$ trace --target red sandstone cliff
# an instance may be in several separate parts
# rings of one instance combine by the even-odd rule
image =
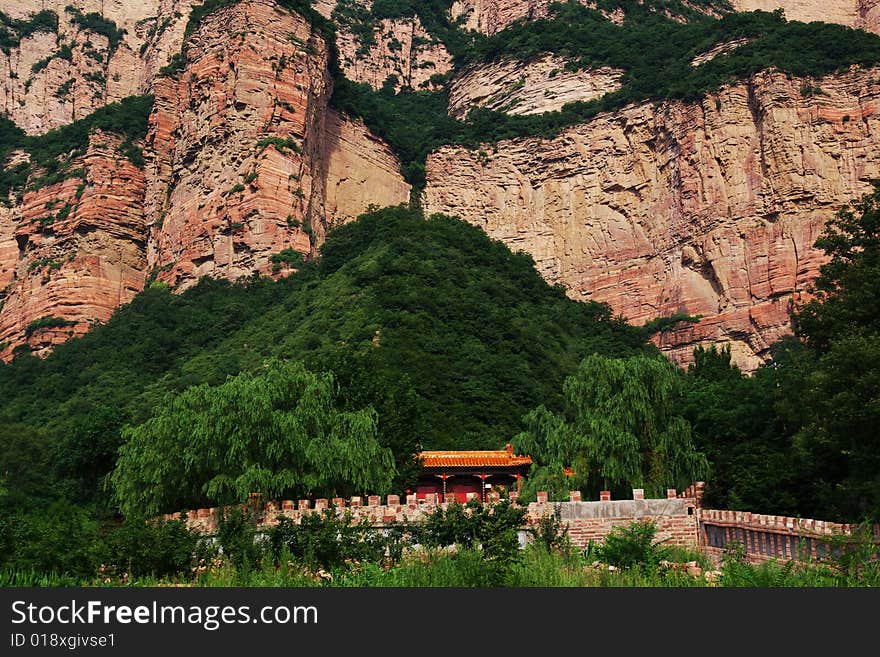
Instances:
[[[52,185],[26,192],[21,203],[12,209],[0,208],[0,268],[2,275],[4,305],[0,314],[0,358],[9,358],[15,347],[26,342],[38,354],[73,335],[82,335],[94,321],[106,321],[119,305],[127,302],[142,289],[145,277],[143,197],[144,173],[117,151],[119,138],[98,133],[92,136],[87,152],[73,164],[82,174]]]
[[[271,256],[289,248],[309,258],[331,224],[351,220],[371,205],[386,206],[407,202],[410,192],[395,154],[363,126],[328,109],[330,86],[326,46],[302,17],[280,9],[269,0],[247,0],[209,15],[187,42],[184,69],[178,77],[150,76],[146,89],[156,95],[143,152],[147,163],[142,171],[117,152],[118,137],[93,134],[88,152],[68,167],[83,174],[27,192],[9,207],[0,206],[0,281],[4,305],[0,314],[0,358],[9,358],[16,347],[27,342],[38,355],[72,335],[83,334],[93,322],[107,321],[114,309],[141,290],[150,274],[182,291],[206,274],[234,279],[254,273],[285,275],[292,267],[271,262]],[[29,112],[11,117],[33,133],[72,120],[72,114],[55,113],[28,101]],[[22,159],[20,155],[3,164],[11,167]],[[39,179],[41,171],[33,170],[31,180]]]
[[[459,215],[512,246],[532,253],[546,279],[565,284],[573,298],[607,302],[635,324],[681,312],[704,317],[698,324],[688,324],[658,337],[662,349],[678,362],[688,362],[695,344],[730,343],[736,362],[751,370],[766,356],[769,345],[789,330],[789,302],[808,287],[823,259],[813,245],[825,222],[842,204],[870,189],[870,179],[880,177],[880,156],[876,139],[880,125],[880,70],[872,69],[819,80],[827,95],[805,98],[800,91],[803,81],[769,72],[705,98],[701,104],[642,104],[569,129],[553,140],[525,139],[502,142],[484,154],[448,146],[428,158],[425,209]]]
[[[306,21],[266,0],[246,0],[206,17],[185,45],[185,68],[175,78],[157,73],[181,48],[191,0],[24,0],[3,11],[18,19],[48,8],[59,15],[58,30],[32,33],[0,57],[0,109],[32,135],[68,123],[100,106],[132,94],[155,94],[142,171],[117,152],[113,135],[93,135],[88,152],[70,167],[82,174],[29,192],[9,207],[0,206],[0,359],[27,341],[37,354],[105,319],[143,287],[150,274],[182,291],[204,275],[236,278],[257,272],[282,276],[271,256],[288,248],[310,258],[331,224],[350,220],[369,206],[407,202],[410,193],[393,152],[362,125],[329,110],[328,46]],[[766,72],[695,104],[638,105],[569,129],[554,139],[513,140],[477,151],[445,147],[429,157],[425,209],[461,215],[512,246],[530,251],[548,280],[565,283],[574,298],[605,301],[636,324],[680,312],[704,317],[657,336],[658,344],[677,361],[686,363],[695,344],[730,342],[737,363],[750,370],[766,356],[769,344],[787,331],[790,300],[806,289],[822,261],[813,244],[825,220],[878,176],[877,137],[878,71],[857,71],[817,81],[828,95],[802,97],[801,81]],[[566,102],[595,98],[618,87],[619,70],[565,71],[563,59],[546,57],[527,62],[498,62],[457,72],[450,85],[450,114],[461,117],[477,104],[522,115],[557,109]],[[424,89],[433,74],[450,71],[450,56],[414,18],[377,21],[369,48],[344,24],[339,25],[340,64],[348,77],[379,88],[392,75],[398,88]],[[790,19],[829,21],[880,32],[880,0],[734,0],[738,10],[783,8]],[[459,0],[452,9],[469,27],[493,34],[516,20],[545,17],[550,0]],[[69,4],[82,14],[99,12],[123,33],[118,44],[82,26]],[[335,0],[317,0],[314,6],[325,16],[334,16]]]

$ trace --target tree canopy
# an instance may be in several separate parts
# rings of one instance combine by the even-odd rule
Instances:
[[[707,475],[708,465],[705,456],[694,447],[690,425],[677,411],[681,390],[681,376],[665,358],[640,355],[623,358],[610,358],[594,353],[584,359],[574,374],[566,378],[563,388],[566,408],[564,415],[557,415],[540,406],[523,418],[528,429],[515,438],[517,449],[531,453],[540,467],[550,468],[547,473],[535,472],[542,481],[549,483],[548,475],[570,467],[570,484],[575,488],[625,490],[642,487],[651,494],[658,495],[667,487],[685,487]]]
[[[218,386],[196,385],[179,394],[168,394],[156,414],[141,425],[126,428],[122,433],[127,442],[121,447],[119,460],[111,478],[119,505],[126,515],[154,514],[202,499],[219,504],[245,501],[252,491],[270,497],[334,496],[366,491],[387,493],[394,475],[393,454],[379,444],[376,413],[371,409],[341,411],[332,373],[310,373],[301,363],[272,360],[259,373],[241,373]]]

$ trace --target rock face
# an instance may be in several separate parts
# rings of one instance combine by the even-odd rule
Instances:
[[[608,67],[574,71],[565,71],[565,59],[551,56],[542,56],[528,62],[510,61],[499,62],[467,69],[452,80],[449,92],[449,115],[464,119],[472,107],[479,106],[512,114],[534,114],[559,110],[568,102],[593,100],[620,88],[620,81],[623,71]]]
[[[44,29],[23,37],[8,53],[0,51],[0,110],[29,134],[39,134],[84,117],[98,108],[126,97],[148,93],[154,75],[180,49],[192,2],[188,0],[19,0],[2,10],[13,19],[28,20],[41,11],[53,11],[58,20],[57,30]]]
[[[358,122],[353,122],[329,109],[330,84],[326,46],[304,19],[265,0],[248,0],[208,15],[187,42],[184,67],[178,77],[156,76],[148,82],[155,101],[143,150],[147,164],[140,170],[118,151],[119,137],[93,133],[86,153],[70,165],[73,177],[26,192],[8,208],[0,203],[0,298],[0,359],[10,359],[15,348],[26,343],[38,354],[108,318],[116,307],[129,301],[152,277],[183,290],[205,275],[234,279],[256,273],[283,275],[296,268],[295,252],[309,259],[331,223],[351,220],[370,206],[396,205],[409,200],[410,188],[399,173],[400,163],[390,149]],[[28,158],[20,152],[3,164],[9,167]],[[63,123],[71,117],[59,115],[53,119]],[[31,180],[39,179],[40,171],[33,170]],[[283,250],[287,257],[272,259]]]
[[[395,89],[420,89],[433,86],[430,79],[436,74],[446,74],[452,67],[451,58],[444,45],[436,41],[424,30],[418,17],[411,18],[385,19],[378,21],[373,31],[374,44],[364,48],[358,38],[350,31],[343,29],[338,32],[337,41],[341,67],[346,77],[356,82],[364,82],[376,89],[380,89],[389,77],[393,76]]]
[[[411,195],[394,153],[362,124],[330,110],[329,47],[302,17],[267,0],[244,0],[208,14],[186,41],[182,70],[173,75],[159,73],[181,50],[193,0],[22,0],[2,9],[7,17],[26,22],[42,10],[58,18],[5,36],[0,53],[0,111],[32,135],[66,125],[109,103],[137,93],[155,95],[141,170],[122,154],[116,135],[95,133],[66,180],[37,184],[41,171],[31,170],[30,188],[0,207],[0,359],[26,343],[38,354],[104,320],[154,278],[182,291],[205,275],[235,279],[255,273],[284,276],[313,255],[329,226],[350,220],[369,207],[403,204]],[[767,72],[725,89],[699,104],[637,105],[566,130],[555,139],[519,139],[472,151],[447,146],[429,157],[424,209],[459,215],[513,246],[531,252],[547,279],[565,284],[573,298],[605,301],[636,324],[678,313],[703,316],[699,323],[681,323],[654,338],[677,362],[687,362],[695,345],[726,341],[740,366],[751,370],[766,357],[769,344],[788,331],[790,302],[806,290],[823,259],[813,246],[826,220],[841,206],[868,189],[880,166],[877,144],[880,70],[855,71],[815,81],[827,95],[801,95],[802,81]],[[416,18],[369,19],[370,0],[314,0],[316,10],[337,22],[339,64],[350,79],[380,88],[393,76],[396,89],[429,89],[432,75],[451,71],[451,57]],[[564,71],[565,60],[547,55],[527,62],[498,62],[461,71],[451,83],[449,113],[460,118],[476,105],[522,115],[557,110],[567,102],[589,100],[618,89],[621,70]],[[790,20],[820,19],[880,32],[880,0],[734,0],[738,10],[783,8]],[[466,26],[492,35],[517,21],[547,17],[551,0],[458,0],[451,11]],[[729,41],[699,56],[708,59],[737,44]],[[4,167],[28,160],[25,153],[14,153]],[[605,16],[618,23],[624,15],[615,9]]]
[[[787,19],[805,22],[820,21],[853,27],[877,33],[880,28],[880,0],[729,0],[733,10],[747,12],[758,10],[771,12],[782,8]],[[456,0],[451,7],[452,17],[461,17],[464,27],[492,35],[506,28],[514,22],[536,20],[546,17],[554,0]],[[719,15],[719,11],[698,3],[689,3],[685,1],[686,5],[710,15]],[[624,18],[621,11],[604,12],[611,21],[619,22]],[[597,3],[586,0],[579,0],[583,5],[596,9]]]
[[[758,10],[770,12],[779,9],[783,10],[787,19],[805,22],[820,21],[828,23],[834,23],[875,32],[878,28],[878,13],[880,6],[879,0],[730,0],[734,10],[748,12]]]
[[[635,324],[677,313],[704,316],[699,323],[683,325],[656,338],[664,351],[679,363],[687,363],[696,344],[729,343],[736,362],[748,371],[763,362],[770,344],[789,330],[789,303],[808,287],[823,259],[813,245],[825,223],[839,207],[870,189],[870,179],[880,177],[880,152],[875,139],[880,127],[880,87],[876,68],[818,80],[828,96],[802,96],[802,81],[767,71],[695,104],[638,105],[567,130],[553,140],[524,139],[501,142],[486,155],[448,146],[431,155],[427,167],[426,211],[456,214],[482,227],[492,236],[532,254],[546,279],[564,284],[573,298],[605,301]]]
[[[411,186],[400,176],[400,161],[386,144],[371,134],[361,121],[354,122],[341,116],[333,110],[328,110],[325,121],[324,145],[322,159],[326,166],[324,178],[324,204],[323,215],[331,226],[353,220],[371,206],[397,205],[409,201]]]
[[[315,212],[324,205],[320,185],[316,184],[321,125],[330,88],[325,45],[302,17],[278,9],[273,3],[254,0],[208,15],[187,43],[187,67],[179,79],[156,84],[156,103],[148,139],[157,160],[147,188],[146,206],[152,228],[148,260],[160,280],[185,288],[205,275],[237,279],[255,272],[270,273],[270,256],[288,248],[307,256],[311,251],[310,233],[323,229]],[[170,171],[170,177],[160,174],[159,170]]]
[[[409,188],[399,175],[399,163],[386,146],[371,136],[362,125],[352,125],[327,110],[330,91],[326,44],[299,15],[283,11],[267,0],[251,0],[209,15],[188,42],[186,69],[178,80],[166,79],[155,83],[156,98],[148,141],[155,159],[150,163],[145,206],[151,229],[147,263],[159,279],[184,290],[203,276],[222,276],[233,280],[255,274],[288,274],[289,266],[272,262],[272,255],[290,249],[310,258],[332,220],[350,220],[371,204],[392,205],[408,201]]]
[[[11,209],[0,207],[0,268],[2,275],[4,305],[0,314],[0,358],[8,359],[16,346],[26,342],[37,355],[71,336],[84,334],[94,321],[106,321],[118,306],[127,302],[143,288],[145,274],[143,198],[145,174],[116,150],[120,140],[115,136],[96,133],[91,136],[87,152],[73,164],[78,176],[25,193],[21,204]]]
[[[466,29],[482,32],[490,36],[504,29],[515,22],[537,20],[547,17],[551,6],[555,0],[457,0],[452,4],[451,11],[452,17],[461,21],[462,26]],[[584,6],[595,7],[595,3],[585,0],[579,0]]]

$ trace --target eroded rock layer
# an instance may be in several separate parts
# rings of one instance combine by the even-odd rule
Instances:
[[[823,255],[812,246],[827,220],[841,206],[870,188],[870,180],[880,176],[880,152],[877,148],[880,87],[876,68],[818,80],[826,95],[803,97],[803,81],[768,71],[706,98],[701,104],[638,105],[567,130],[553,140],[523,139],[502,142],[482,153],[445,146],[427,160],[426,211],[460,215],[511,246],[531,252],[546,279],[565,284],[573,298],[605,301],[635,324],[678,313],[703,316],[701,321],[658,336],[662,349],[678,362],[687,363],[696,344],[730,343],[736,363],[751,370],[766,358],[769,345],[789,330],[789,305],[817,274]]]
[[[472,107],[478,106],[511,114],[534,114],[560,110],[566,103],[592,100],[619,89],[622,70],[607,67],[569,71],[565,69],[566,59],[548,55],[525,62],[507,60],[469,68],[454,78],[450,84],[449,97],[449,114],[457,118],[465,118]]]
[[[170,176],[151,174],[146,201],[152,226],[149,264],[158,270],[158,278],[184,289],[206,275],[236,278],[271,271],[270,255],[289,248],[306,256],[313,250],[309,235],[322,228],[312,209],[324,206],[320,186],[315,184],[324,107],[330,90],[324,42],[300,16],[280,10],[274,3],[251,0],[209,15],[187,44],[187,67],[179,79],[156,85],[156,104],[148,138],[156,155],[156,167],[170,171]]]
[[[143,151],[146,162],[142,169],[128,160],[117,136],[93,133],[86,153],[68,165],[68,178],[50,185],[36,165],[31,172],[27,191],[0,204],[0,283],[4,305],[0,314],[0,358],[8,359],[23,343],[42,356],[55,344],[85,332],[94,322],[106,321],[116,307],[127,302],[153,278],[183,291],[204,275],[234,279],[258,273],[279,276],[296,270],[299,257],[309,259],[331,223],[349,221],[372,205],[385,206],[407,202],[411,190],[401,176],[398,158],[360,122],[353,122],[327,108],[331,90],[326,45],[303,18],[266,0],[247,0],[208,15],[188,40],[183,69],[176,75],[156,75],[149,84],[155,98]],[[26,153],[15,152],[3,165],[10,168],[28,160]]]
[[[16,347],[26,342],[37,355],[72,336],[84,334],[95,321],[107,321],[118,306],[127,302],[143,288],[146,268],[144,253],[145,230],[142,204],[145,174],[118,151],[119,138],[95,132],[91,137],[87,152],[74,163],[75,175],[60,182],[26,192],[20,204],[12,208],[0,207],[0,265],[4,302],[0,316],[0,358],[9,359]]]
[[[29,134],[40,134],[84,117],[98,108],[126,97],[149,92],[154,75],[180,50],[186,25],[192,4],[192,0],[18,0],[1,9],[8,17],[22,21],[33,21],[38,12],[52,12],[57,18],[57,28],[43,27],[21,37],[18,44],[7,51],[0,49],[0,110]]]

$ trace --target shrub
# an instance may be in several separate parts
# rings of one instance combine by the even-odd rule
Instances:
[[[513,505],[508,499],[493,505],[484,505],[478,500],[471,500],[466,504],[454,503],[445,508],[439,507],[427,517],[420,533],[421,542],[428,547],[455,547],[469,549],[479,549],[485,566],[495,584],[499,584],[512,566],[520,558],[518,532],[524,523],[526,509]]]
[[[560,521],[558,510],[553,513],[555,514],[542,516],[536,524],[529,529],[529,531],[535,543],[540,546],[547,552],[568,552],[571,546],[571,542],[568,533],[568,528]]]
[[[282,266],[286,264],[289,268],[298,268],[302,266],[303,262],[303,257],[301,253],[291,248],[287,248],[278,253],[274,254],[270,257],[270,262],[273,264],[272,271],[276,273],[281,270]]]
[[[221,511],[218,520],[218,528],[216,536],[222,554],[228,558],[238,572],[244,574],[248,573],[260,565],[263,554],[263,548],[262,541],[257,541],[256,520],[254,515],[246,509],[231,509]]]
[[[270,529],[268,535],[268,546],[271,554],[277,562],[285,552],[298,561],[312,568],[335,569],[345,566],[351,562],[365,561],[379,563],[384,559],[386,543],[383,535],[372,528],[367,518],[355,523],[350,512],[338,517],[335,509],[329,508],[320,513],[305,514],[299,525],[286,517],[280,517],[277,525]]]
[[[53,316],[44,316],[30,322],[25,329],[25,336],[28,338],[36,332],[41,330],[53,328],[61,328],[75,326],[77,322],[70,320],[65,320],[61,318]]]
[[[205,550],[199,534],[188,529],[184,517],[179,520],[165,521],[150,521],[138,518],[126,520],[123,525],[108,532],[99,553],[101,562],[117,575],[126,574],[133,578],[148,576],[159,578],[166,577],[191,577],[193,567]]]
[[[655,542],[656,526],[652,521],[642,521],[633,523],[627,526],[618,526],[613,528],[606,537],[603,544],[595,545],[590,544],[587,549],[587,558],[594,557],[604,563],[621,568],[643,568],[652,569],[657,567],[668,555],[668,549],[663,546],[659,542]]]

